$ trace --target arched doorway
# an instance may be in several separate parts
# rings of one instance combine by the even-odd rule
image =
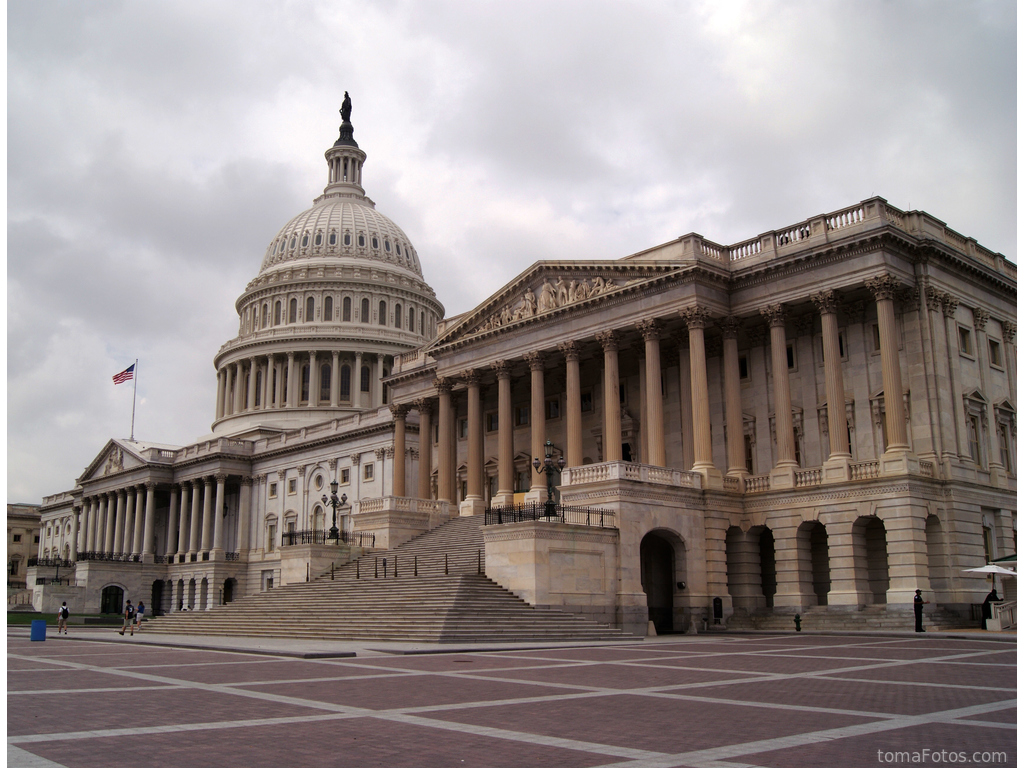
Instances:
[[[731,526],[726,533],[726,557],[728,590],[734,607],[749,610],[773,607],[777,584],[774,538],[772,530],[765,526],[754,527],[745,532],[737,526]]]
[[[121,614],[123,608],[124,590],[117,586],[111,585],[103,588],[101,594],[101,601],[100,612],[104,614],[113,614],[117,615]]]
[[[235,589],[235,578],[229,578],[224,582],[223,595],[223,603],[226,604],[232,602]]]
[[[153,616],[161,615],[163,611],[164,582],[161,580],[155,580],[152,585],[150,605],[150,610]]]
[[[813,594],[816,606],[828,606],[828,594],[831,588],[827,533],[824,525],[818,521],[806,521],[800,525],[797,532],[798,546],[798,559],[802,595]]]
[[[889,585],[886,533],[883,521],[877,517],[859,517],[852,526],[853,539],[854,561],[858,591],[866,604],[885,604],[887,600],[886,595]]]
[[[767,608],[774,608],[774,595],[777,590],[777,581],[774,536],[771,530],[765,526],[760,531],[758,538],[760,557],[761,590]]]
[[[671,540],[669,532],[651,531],[643,537],[640,547],[641,571],[641,585],[647,597],[648,617],[659,633],[671,632],[675,627],[674,615],[675,607],[676,576],[680,558],[676,557],[676,543],[681,548],[683,542]]]

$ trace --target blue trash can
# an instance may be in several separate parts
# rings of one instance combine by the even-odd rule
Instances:
[[[31,620],[30,641],[45,641],[46,637],[46,621],[42,619]]]

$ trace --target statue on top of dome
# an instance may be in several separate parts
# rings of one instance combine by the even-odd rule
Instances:
[[[344,123],[350,122],[350,120],[352,105],[350,97],[347,91],[345,91],[343,102],[340,111],[341,116]]]

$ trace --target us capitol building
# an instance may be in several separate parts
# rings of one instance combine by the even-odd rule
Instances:
[[[34,606],[49,613],[65,599],[75,614],[119,611],[124,599],[143,599],[155,612],[206,611],[241,597],[318,577],[359,553],[395,547],[457,516],[484,516],[481,567],[488,577],[533,605],[559,607],[634,633],[687,629],[696,622],[813,612],[846,616],[909,608],[918,588],[934,609],[965,618],[990,588],[987,580],[964,570],[1016,552],[1016,265],[924,212],[899,210],[876,197],[726,246],[692,233],[617,260],[539,261],[468,313],[446,319],[409,238],[363,192],[364,153],[354,138],[347,93],[340,136],[326,152],[327,185],[312,207],[294,217],[271,239],[256,276],[237,299],[239,334],[216,351],[212,433],[185,447],[111,438],[68,491],[44,498],[38,557],[28,572]],[[344,499],[339,509],[323,502],[333,481]]]

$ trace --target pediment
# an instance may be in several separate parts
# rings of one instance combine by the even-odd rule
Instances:
[[[670,275],[681,273],[685,269],[678,264],[602,262],[542,262],[534,265],[445,330],[432,346],[436,348],[546,320],[565,313],[590,307],[617,295],[635,291],[647,284],[662,282]]]
[[[116,439],[111,439],[88,466],[83,474],[78,480],[79,484],[98,479],[109,475],[116,474],[139,467],[145,464],[141,457],[135,453],[130,446]]]

